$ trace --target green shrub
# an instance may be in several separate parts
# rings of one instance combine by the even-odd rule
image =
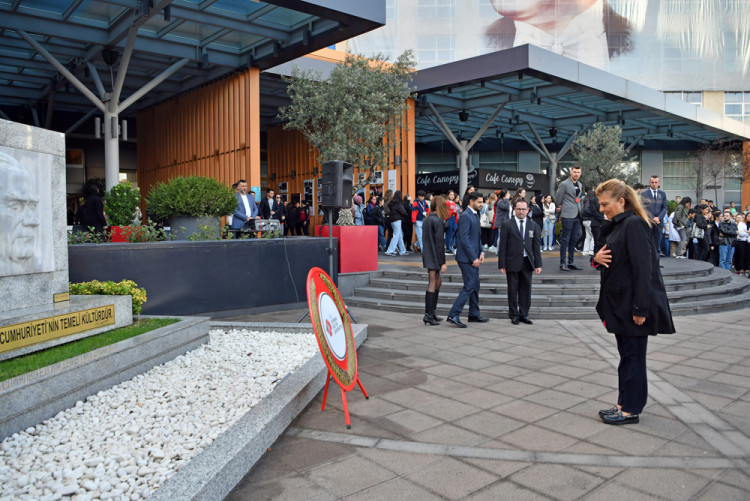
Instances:
[[[675,200],[671,200],[669,201],[668,202],[668,214],[672,214],[675,211],[678,204]]]
[[[150,212],[163,219],[179,216],[186,217],[198,217],[205,216],[220,217],[233,213],[237,206],[236,198],[231,188],[212,178],[192,176],[188,177],[175,177],[167,183],[159,182],[151,191],[147,201]]]
[[[165,231],[157,226],[150,218],[147,222],[140,225],[130,226],[123,230],[123,235],[128,242],[131,243],[154,242],[165,241],[169,239]]]
[[[110,235],[106,232],[96,232],[93,227],[89,227],[88,230],[82,231],[68,231],[68,245],[109,243],[110,241]]]
[[[126,226],[131,225],[135,215],[136,209],[140,201],[140,192],[139,188],[135,188],[128,182],[123,182],[112,187],[107,193],[105,199],[105,209],[108,219],[109,226]]]
[[[199,228],[197,232],[187,237],[189,241],[199,241],[220,240],[220,233],[219,224],[217,223],[216,225],[204,224],[199,225]]]
[[[130,280],[124,280],[116,283],[112,281],[102,282],[95,280],[89,282],[75,283],[69,283],[69,290],[71,295],[128,295],[132,296],[132,312],[135,316],[141,313],[141,305],[147,301],[146,289],[138,287],[136,283]]]

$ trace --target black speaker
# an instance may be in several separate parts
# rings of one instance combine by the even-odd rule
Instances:
[[[341,161],[330,161],[322,163],[322,176],[321,205],[324,207],[329,207],[350,208],[352,203],[353,189],[353,165],[349,163]]]

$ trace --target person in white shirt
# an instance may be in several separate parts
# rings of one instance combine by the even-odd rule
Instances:
[[[554,250],[554,237],[556,218],[556,207],[552,196],[548,195],[544,200],[543,206],[544,216],[543,223],[544,221],[543,232],[543,251],[550,251]]]
[[[253,192],[248,193],[248,185],[245,179],[238,181],[238,191],[236,195],[238,203],[237,209],[234,211],[231,227],[234,229],[240,229],[254,227],[249,221],[261,218],[258,214],[258,209]]]

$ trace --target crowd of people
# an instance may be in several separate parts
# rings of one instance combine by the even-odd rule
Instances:
[[[585,190],[580,181],[581,168],[573,166],[570,177],[561,183],[555,197],[528,197],[522,188],[511,194],[503,189],[489,195],[485,204],[484,195],[470,188],[459,202],[453,191],[432,198],[429,213],[425,209],[421,235],[423,266],[429,271],[423,321],[425,325],[439,325],[442,319],[437,315],[437,304],[443,275],[447,268],[445,254],[454,254],[463,279],[463,286],[447,315],[447,323],[459,328],[468,328],[459,317],[469,302],[468,322],[489,322],[481,315],[479,300],[479,268],[485,261],[485,253],[492,250],[498,254],[498,270],[507,280],[508,312],[512,325],[533,324],[529,316],[533,275],[541,273],[543,264],[541,251],[554,248],[554,222],[559,220],[560,269],[566,272],[582,269],[574,262],[576,253],[588,255],[591,267],[600,270],[601,282],[596,310],[606,330],[614,334],[619,354],[617,402],[613,407],[599,411],[599,417],[605,424],[618,425],[638,423],[648,395],[646,359],[648,336],[675,332],[659,261],[664,224],[668,220],[666,195],[660,190],[658,176],[651,177],[649,192],[639,191],[616,179],[603,182],[594,189]],[[393,240],[387,251],[401,249],[405,208],[399,193],[391,205],[391,215],[399,220],[393,227]],[[728,240],[733,230],[730,212],[728,208],[724,220],[718,227],[719,234]],[[729,252],[720,251],[720,260],[730,260]],[[576,248],[580,234],[582,238],[583,253]],[[420,191],[419,200],[431,198]],[[421,203],[416,210],[424,210]]]
[[[665,193],[661,190],[659,176],[653,176],[647,186],[637,183],[632,187],[651,216],[652,237],[661,257],[702,260],[750,278],[750,204],[743,213],[733,201],[722,210],[714,206],[714,201],[703,199],[694,205],[691,198],[677,196],[673,202],[668,201]],[[487,194],[479,215],[481,244],[485,252],[497,254],[500,243],[500,230],[503,224],[512,217],[516,200],[527,200],[530,218],[538,225],[541,250],[545,252],[559,250],[561,271],[580,270],[573,257],[577,254],[590,258],[600,237],[602,225],[605,220],[594,187],[584,187],[580,181],[580,169],[571,169],[571,176],[561,183],[555,195],[527,195],[525,189],[491,191]],[[414,201],[400,192],[389,190],[382,196],[373,195],[365,205],[357,195],[354,205],[362,217],[355,217],[355,223],[378,226],[378,248],[388,256],[404,255],[423,252],[423,223],[432,210],[432,202],[437,195],[444,201],[447,211],[444,221],[444,253],[456,255],[459,217],[466,211],[469,195],[477,189],[470,186],[462,198],[453,190],[435,194],[419,191]]]
[[[304,200],[285,201],[271,189],[266,190],[266,196],[261,202],[256,202],[254,193],[248,190],[248,184],[246,180],[240,180],[232,185],[237,199],[237,207],[234,213],[227,217],[227,225],[235,231],[246,230],[255,231],[255,220],[266,219],[278,220],[285,236],[309,235],[310,217],[310,208]]]

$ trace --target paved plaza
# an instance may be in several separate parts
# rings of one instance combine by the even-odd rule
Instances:
[[[360,377],[371,397],[367,401],[357,389],[347,394],[353,427],[346,429],[338,387],[332,386],[326,410],[321,412],[322,393],[310,404],[227,498],[232,501],[269,499],[290,500],[376,499],[387,500],[469,499],[558,500],[581,499],[750,500],[750,318],[748,310],[674,318],[678,334],[651,337],[648,345],[649,401],[638,425],[607,426],[598,419],[597,410],[612,406],[616,399],[618,357],[614,340],[597,321],[537,320],[533,326],[515,326],[505,319],[459,329],[443,324],[437,327],[424,326],[417,315],[356,308],[351,312],[368,327],[369,338],[358,351]],[[232,320],[281,322],[296,321],[305,309],[236,317]]]

